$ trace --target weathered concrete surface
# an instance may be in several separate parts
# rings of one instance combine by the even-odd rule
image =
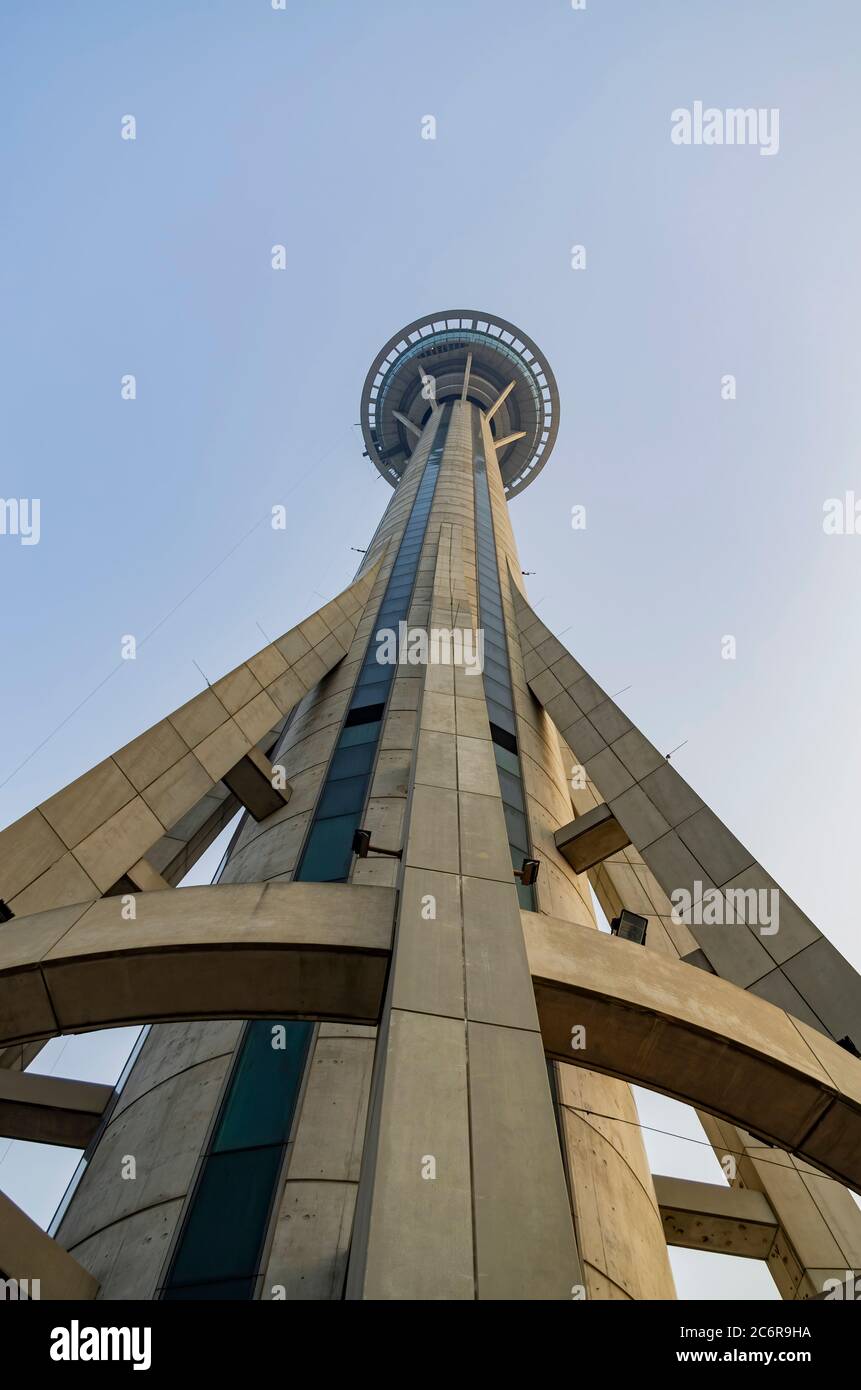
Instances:
[[[4,1137],[71,1147],[85,1148],[96,1132],[104,1110],[113,1093],[111,1086],[12,1070],[0,1070],[0,1134]]]
[[[804,1158],[830,1176],[861,1192],[861,1062],[818,1032],[773,1005],[707,973],[646,951],[641,946],[533,913],[521,913],[545,1048],[554,1058],[612,1074],[662,1092],[723,1117]],[[585,1045],[572,1047],[572,1029],[585,1029]]]
[[[779,1231],[779,1222],[766,1197],[758,1191],[655,1175],[653,1180],[668,1245],[760,1259],[768,1259]]]
[[[136,895],[134,920],[124,920],[121,898],[109,898],[15,919],[0,927],[0,1043],[131,1023],[173,1019],[255,1017],[342,1019],[359,1023],[373,1023],[379,1016],[392,936],[395,896],[389,888],[340,884],[274,883],[187,888]]]

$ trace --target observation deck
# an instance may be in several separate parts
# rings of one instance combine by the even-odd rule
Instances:
[[[536,344],[523,332],[505,319],[470,310],[455,310],[417,319],[392,337],[376,357],[365,380],[361,404],[361,421],[366,453],[386,480],[396,487],[431,411],[448,400],[466,399],[488,414],[507,497],[512,498],[530,484],[547,462],[558,432],[559,398],[555,378]]]

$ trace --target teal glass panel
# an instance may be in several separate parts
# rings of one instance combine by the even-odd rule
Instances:
[[[492,700],[496,703],[505,706],[511,705],[512,696],[509,688],[486,676],[484,677],[484,687],[488,700]]]
[[[337,780],[341,778],[352,777],[369,772],[373,764],[375,752],[375,746],[369,743],[343,747],[339,747],[333,758],[328,776],[329,781]]]
[[[283,1147],[279,1144],[262,1148],[210,1155],[206,1161],[171,1273],[171,1285],[201,1283],[216,1276],[233,1279],[254,1274],[275,1180],[281,1161]]]
[[[310,1025],[289,1022],[283,1025],[260,1019],[249,1026],[232,1078],[213,1144],[213,1153],[287,1142],[310,1038]],[[283,1038],[285,1047],[273,1046],[273,1041],[280,1042]]]
[[[517,894],[520,907],[528,911],[535,911],[535,901],[534,892],[532,886],[524,886],[519,880],[515,880],[517,889]]]
[[[352,701],[355,705],[364,704],[384,704],[390,688],[391,676],[386,677],[383,673],[384,668],[380,668],[379,672],[375,672],[377,679],[374,683],[370,683],[358,687]]]
[[[494,741],[493,746],[494,754],[498,767],[504,770],[519,779],[520,775],[519,760],[517,754],[512,752],[498,744]]]
[[[363,808],[368,781],[368,774],[332,781],[325,786],[318,808],[317,815],[319,819],[338,816],[353,812],[359,813]]]
[[[490,722],[496,724],[502,729],[513,735],[516,735],[516,722],[511,709],[499,704],[494,700],[487,698],[488,715]]]
[[[301,870],[297,877],[305,881],[318,882],[343,881],[348,875],[351,859],[353,834],[359,823],[359,813],[352,814],[316,822],[308,839],[302,861]]]
[[[400,603],[389,603],[387,602],[380,611],[377,618],[377,625],[375,631],[379,631],[384,628],[390,628],[395,627],[401,618],[403,613],[403,605]]]
[[[372,722],[345,727],[342,731],[339,741],[339,747],[346,747],[366,743],[376,743],[382,725],[378,720]]]
[[[523,813],[504,803],[503,808],[505,817],[509,841],[512,846],[519,848],[524,856],[529,854],[529,842],[525,817]]]
[[[163,1301],[231,1301],[250,1300],[254,1290],[254,1278],[241,1280],[231,1280],[172,1287],[166,1290],[163,1295]]]
[[[506,679],[505,683],[507,684],[507,655],[505,649],[501,646],[488,639],[485,633],[484,653],[486,666],[490,667],[492,665],[500,668],[506,671]],[[490,673],[495,679],[499,679],[495,672],[491,669]]]
[[[485,678],[490,678],[504,687],[508,685],[508,670],[489,654],[485,647],[484,671]]]
[[[519,777],[514,775],[498,766],[498,775],[503,801],[520,811],[523,811],[523,799],[521,782]]]
[[[361,670],[357,686],[359,688],[384,682],[389,675],[391,667],[374,659]]]

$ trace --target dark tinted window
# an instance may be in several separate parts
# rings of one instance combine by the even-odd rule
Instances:
[[[359,824],[359,814],[355,814],[320,820],[314,825],[306,845],[302,863],[302,876],[305,881],[321,882],[346,880],[350,866],[353,833]]]

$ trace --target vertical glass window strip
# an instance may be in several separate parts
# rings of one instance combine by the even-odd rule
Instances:
[[[450,407],[441,407],[444,411],[421,479],[358,676],[346,718],[331,761],[295,876],[295,880],[345,882],[350,868],[353,833],[360,825],[375,758],[385,710],[397,665],[378,662],[375,635],[381,629],[392,629],[397,635],[399,622],[406,621],[448,431]]]
[[[476,413],[473,419],[473,442],[476,531],[476,556],[479,612],[479,623],[484,632],[484,687],[513,868],[520,869],[523,859],[531,855],[522,786],[522,775],[516,735],[516,721],[505,630],[487,469],[480,431],[480,422]],[[517,890],[521,906],[529,910],[535,909],[534,889],[530,886],[525,887],[517,880]]]
[[[165,1300],[245,1300],[253,1297],[260,1258],[314,1029],[311,1023],[291,1021],[279,1025],[260,1019],[247,1025],[186,1216],[162,1295]],[[396,665],[377,662],[377,646],[371,636],[295,877],[305,881],[345,881],[349,871],[353,833],[360,823]],[[448,430],[448,410],[440,421],[373,629],[396,628],[407,617]]]
[[[166,1301],[251,1299],[274,1193],[296,1107],[313,1027],[312,1023],[276,1023],[260,1020],[248,1024],[233,1070],[232,1077],[204,1158],[198,1181],[162,1295]]]

